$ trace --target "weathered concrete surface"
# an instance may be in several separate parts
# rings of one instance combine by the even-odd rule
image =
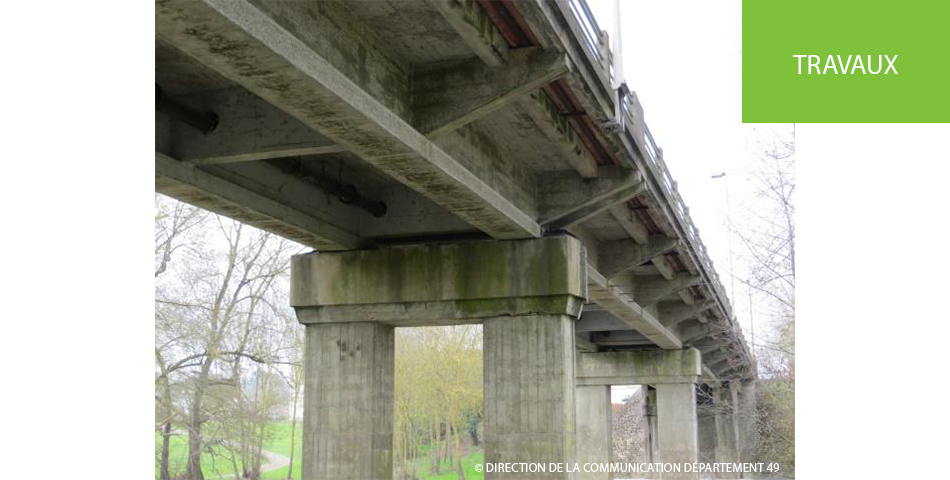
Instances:
[[[716,461],[716,445],[717,439],[716,424],[716,420],[712,405],[703,404],[697,405],[698,439],[698,461],[702,463],[711,463]]]
[[[696,316],[698,322],[723,327],[704,352],[718,345],[728,361],[707,365],[720,379],[754,377],[745,348],[726,299],[658,147],[648,136],[637,96],[624,86],[614,92],[609,80],[609,52],[603,38],[589,46],[583,30],[584,9],[564,2],[380,1],[156,0],[156,83],[163,93],[196,111],[212,113],[220,120],[215,131],[196,130],[164,109],[156,118],[156,190],[326,251],[360,249],[403,243],[441,242],[484,235],[501,239],[535,238],[564,229],[582,241],[600,275],[591,275],[590,298],[628,327],[591,333],[590,341],[602,347],[681,349],[685,342],[716,334],[692,322],[679,331],[679,323]],[[457,323],[490,316],[581,311],[578,296],[560,294],[452,300],[326,305],[301,315],[304,322],[381,321],[393,325]],[[326,178],[331,163],[338,183],[388,205],[386,216],[372,216],[351,205],[348,196],[320,201],[337,189],[301,172],[309,165]],[[688,306],[714,299],[707,310],[691,311]],[[615,101],[624,101],[619,120]]]
[[[737,390],[733,385],[721,385],[713,388],[714,420],[716,442],[715,443],[715,463],[740,463],[740,455],[738,442],[739,432],[737,418],[738,399]],[[741,473],[719,473],[716,477],[725,479],[736,478],[741,478]]]
[[[587,463],[606,463],[612,461],[612,416],[610,386],[576,386],[576,433],[577,455],[576,460],[579,465]],[[576,475],[578,479],[591,480],[595,479],[606,480],[610,478],[610,472],[585,472],[583,470]]]
[[[489,68],[477,60],[447,69],[438,69],[415,76],[412,83],[413,123],[418,130],[430,136],[434,136],[457,129],[478,119],[549,83],[570,71],[570,65],[566,56],[557,52],[545,52],[537,47],[513,51],[505,68]]]
[[[370,47],[364,51],[376,54],[372,59],[349,61],[342,52],[355,49],[348,43],[344,49],[337,42],[366,42],[373,32],[343,31],[333,18],[333,14],[345,18],[347,14],[325,5],[319,14],[293,16],[278,12],[265,12],[260,9],[307,8],[300,2],[262,3],[257,5],[243,0],[167,1],[156,4],[156,34],[167,42],[285,111],[371,164],[453,212],[483,231],[497,238],[539,237],[541,229],[534,220],[487,183],[436,146],[408,123],[409,76],[394,62]],[[339,35],[314,37],[312,29],[314,20]],[[306,18],[306,22],[294,23],[296,18]],[[374,68],[371,74],[359,70]],[[364,80],[357,85],[352,78]]]
[[[291,304],[298,309],[298,319],[304,323],[375,320],[404,326],[479,322],[481,318],[501,315],[566,314],[576,317],[587,295],[586,266],[583,245],[567,235],[534,240],[512,241],[477,241],[451,244],[406,246],[374,250],[307,254],[295,256],[292,261]]]
[[[684,471],[687,464],[697,463],[698,459],[698,438],[695,384],[691,383],[656,384],[657,398],[657,446],[658,461],[666,463],[678,463]],[[684,472],[662,473],[660,478],[667,479],[699,479],[697,472]]]
[[[658,451],[657,409],[657,392],[655,388],[646,388],[646,409],[647,433],[647,454],[648,462],[653,463],[658,461],[659,457]],[[647,473],[644,478],[659,478],[659,475],[654,473]]]
[[[266,195],[216,176],[156,151],[155,156],[155,191],[162,193],[254,226],[280,235],[284,237],[318,249],[336,250],[361,246],[361,239],[353,232],[334,226],[338,224],[341,216],[333,212],[318,211],[296,202],[285,202],[283,198]],[[294,190],[291,185],[284,190]]]
[[[565,315],[539,315],[518,317],[502,317],[486,319],[483,327],[484,379],[485,463],[573,463],[575,456],[575,405],[573,319]],[[530,478],[574,478],[572,473],[532,474]],[[504,473],[486,473],[486,478],[526,478],[526,474]]]
[[[702,374],[701,363],[701,356],[698,350],[692,348],[683,350],[661,350],[618,352],[595,352],[578,354],[577,369],[577,385],[607,385],[646,384],[655,385],[669,383],[694,383],[698,376]]]
[[[738,382],[737,389],[737,430],[738,436],[737,443],[739,451],[739,455],[742,462],[751,462],[754,454],[753,448],[757,441],[757,433],[754,418],[756,406],[756,386],[755,381],[750,380]]]
[[[678,337],[672,332],[662,325],[655,315],[634,301],[617,287],[611,284],[605,277],[590,266],[588,266],[589,293],[591,300],[601,305],[604,309],[623,321],[662,348],[671,349],[681,348],[682,344]]]
[[[307,325],[306,330],[304,418],[302,478],[372,479],[392,479],[393,463],[393,414],[394,328],[376,323]]]

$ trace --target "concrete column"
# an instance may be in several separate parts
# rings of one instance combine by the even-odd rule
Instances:
[[[697,406],[698,436],[698,461],[701,463],[711,463],[716,461],[717,424],[712,403],[700,400]]]
[[[599,386],[576,386],[576,402],[577,406],[576,427],[577,456],[576,461],[580,466],[586,463],[606,463],[612,461],[613,434],[610,386]],[[578,473],[577,479],[599,479],[606,480],[611,478],[610,473],[591,473],[582,471]]]
[[[738,439],[739,435],[736,411],[738,405],[736,389],[728,385],[724,385],[713,389],[715,435],[716,439],[715,448],[715,463],[739,463],[739,452]],[[720,473],[716,477],[725,479],[734,478],[742,478],[740,473]]]
[[[656,435],[656,390],[650,386],[647,391],[646,404],[646,415],[648,426],[648,448],[647,450],[649,463],[655,462],[658,456],[656,452],[656,446],[657,442]]]
[[[753,456],[758,439],[754,419],[756,404],[756,389],[754,380],[744,380],[735,386],[737,391],[737,414],[736,419],[738,435],[737,444],[739,452],[739,457],[742,462],[753,462]]]
[[[647,390],[646,395],[646,417],[648,433],[647,442],[647,457],[649,463],[658,462],[659,456],[657,449],[658,445],[657,436],[657,400],[655,388],[644,386]],[[645,478],[659,478],[659,476],[653,473],[645,473],[641,475]]]
[[[513,318],[508,317],[485,319],[483,329],[484,373],[485,463],[572,463],[574,458],[575,438],[575,409],[573,319],[565,315],[538,315]],[[524,478],[524,473],[486,473],[486,478]],[[536,478],[574,478],[566,472],[548,473]]]
[[[697,414],[695,384],[702,371],[701,353],[696,348],[679,350],[649,350],[622,352],[587,352],[578,354],[576,378],[578,385],[599,385],[646,384],[655,387],[656,421],[655,435],[650,434],[655,441],[654,462],[678,464],[681,471],[663,474],[659,478],[698,478],[698,473],[682,471],[698,461]]]
[[[302,478],[381,479],[392,479],[394,340],[394,327],[369,322],[306,325],[306,334],[304,420]]]
[[[684,471],[687,465],[698,461],[698,441],[695,385],[691,383],[656,384],[657,396],[657,414],[658,446],[659,462],[679,464]],[[698,474],[693,472],[681,472],[679,473],[666,473],[660,476],[665,479],[699,479]]]
[[[538,239],[513,241],[477,241],[448,244],[403,246],[359,251],[310,253],[292,258],[290,300],[299,321],[307,326],[304,464],[304,478],[392,478],[393,327],[484,323],[486,462],[572,463],[575,453],[574,322],[587,298],[586,253],[579,240],[565,235]],[[574,478],[566,473],[549,478]]]

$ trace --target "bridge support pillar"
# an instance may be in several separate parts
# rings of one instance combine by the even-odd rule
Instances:
[[[660,475],[664,479],[699,479],[698,473],[692,472],[686,472],[687,467],[698,461],[698,431],[696,405],[695,383],[671,383],[669,384],[657,384],[657,428],[659,461],[665,463],[672,463],[680,465],[682,472],[670,472]]]
[[[696,479],[700,477],[691,467],[698,462],[698,428],[696,398],[696,383],[701,371],[701,354],[696,348],[680,350],[658,350],[623,352],[595,352],[578,354],[577,371],[577,385],[620,385],[631,384],[650,385],[655,388],[656,421],[655,436],[651,434],[655,447],[653,461],[675,464],[679,472],[663,472],[658,476],[662,479]],[[648,403],[652,398],[648,392]]]
[[[575,435],[575,408],[573,319],[566,315],[537,315],[512,318],[496,318],[484,320],[484,341],[485,463],[521,463],[562,464],[574,462]],[[534,478],[575,478],[567,471],[528,475]],[[525,478],[525,473],[488,472],[485,478]]]
[[[373,322],[315,324],[306,326],[306,344],[304,406],[303,459],[302,468],[303,478],[392,478],[394,341],[394,328]]]
[[[711,392],[698,384],[697,405],[698,431],[698,462],[706,464],[716,462],[716,451],[717,433],[716,416]]]
[[[739,457],[737,413],[738,402],[736,389],[731,384],[723,384],[712,389],[713,399],[715,430],[715,463],[740,463]],[[729,479],[734,478],[742,478],[740,473],[727,472],[716,474],[717,478]]]
[[[737,446],[739,453],[740,460],[743,462],[752,462],[754,446],[757,442],[757,432],[753,421],[756,407],[756,386],[754,380],[744,380],[734,385],[737,391],[736,408],[737,415],[736,420],[738,433]]]
[[[655,388],[646,386],[647,389],[646,394],[646,409],[647,444],[646,451],[648,463],[658,462],[659,458],[657,432],[657,408],[656,404],[657,400]],[[641,474],[645,478],[659,478],[659,475],[651,472]]]
[[[575,450],[574,323],[587,297],[586,254],[581,242],[569,236],[515,241],[478,241],[450,244],[403,246],[361,251],[315,253],[293,257],[291,273],[291,303],[307,331],[303,461],[303,478],[392,478],[394,327],[483,323],[485,400],[485,462],[573,463]],[[487,473],[486,478],[524,477],[524,473]],[[543,478],[574,478],[572,473],[563,472]]]
[[[577,457],[576,462],[581,466],[586,463],[607,463],[612,461],[612,418],[610,386],[596,385],[598,386],[576,386],[577,415],[576,420]],[[611,478],[610,473],[592,473],[580,471],[577,479],[598,479],[607,480]]]

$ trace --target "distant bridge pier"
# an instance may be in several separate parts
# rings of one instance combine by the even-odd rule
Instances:
[[[611,387],[607,385],[576,385],[577,418],[577,464],[608,462],[613,461],[613,430],[611,399]],[[578,480],[608,480],[612,477],[609,472],[586,472],[582,471],[577,474]]]
[[[648,395],[648,406],[655,397],[655,425],[648,421],[650,443],[653,450],[652,462],[691,464],[698,462],[698,422],[696,400],[696,384],[702,372],[701,353],[694,348],[679,350],[651,350],[624,352],[587,352],[577,354],[577,389],[594,386],[627,385],[649,385],[655,388],[655,395]],[[578,449],[578,463],[597,463],[610,461],[610,450],[596,451],[592,449]],[[664,479],[698,479],[699,475],[693,472],[663,473],[657,477]]]
[[[521,462],[549,464],[573,462],[575,447],[575,361],[574,320],[579,316],[587,295],[586,254],[581,243],[570,236],[515,241],[478,241],[449,244],[400,246],[368,250],[297,255],[292,260],[291,302],[307,331],[303,461],[303,478],[392,478],[394,327],[483,323],[485,398],[485,463]],[[574,478],[567,471],[536,478]],[[488,474],[488,478],[524,477],[520,474]]]

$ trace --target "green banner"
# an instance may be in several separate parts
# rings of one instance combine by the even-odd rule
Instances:
[[[743,1],[743,112],[743,123],[819,123],[950,122],[950,1],[758,1]]]

